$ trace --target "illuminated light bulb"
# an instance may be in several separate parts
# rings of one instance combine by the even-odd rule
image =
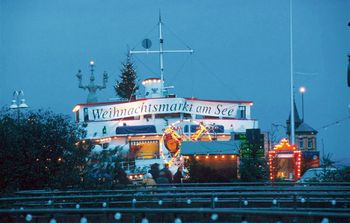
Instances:
[[[246,200],[244,200],[243,203],[246,207],[248,205],[248,201]]]
[[[116,214],[115,212],[114,219],[116,220],[120,220],[122,216],[123,215],[119,212],[117,212]]]
[[[331,203],[333,206],[336,205],[336,200],[333,199],[331,202]]]
[[[210,158],[208,157],[210,156],[206,156],[206,159]]]
[[[94,65],[95,63],[92,59],[90,62],[90,65]]]
[[[303,203],[305,203],[306,199],[305,201],[305,198],[301,198],[300,202]]]
[[[189,205],[192,203],[191,199],[187,199],[186,203]]]
[[[301,93],[305,93],[306,92],[306,88],[303,86],[302,85],[299,89],[300,94]]]
[[[214,202],[218,202],[218,197],[214,197],[213,201],[214,199]]]
[[[160,200],[158,201],[158,205],[162,206],[161,205],[164,203],[162,202],[164,201]]]
[[[149,223],[149,220],[147,218],[143,218],[141,221],[141,223]]]
[[[27,214],[25,218],[26,221],[29,222],[33,219],[32,215],[31,214]]]
[[[217,156],[213,157],[216,159],[219,157]]]
[[[235,158],[235,155],[230,156],[233,158]]]
[[[225,158],[224,154],[223,156],[222,154],[222,158]]]
[[[102,207],[105,207],[103,208],[107,207],[107,203],[105,202],[103,202],[102,205]]]
[[[196,156],[196,159],[199,159],[199,156]]]
[[[277,200],[275,199],[273,199],[272,202],[273,205],[276,205],[277,204]]]
[[[214,213],[211,215],[211,220],[214,221],[216,221],[218,218],[218,214]]]
[[[329,223],[329,219],[327,218],[323,218],[321,222],[322,223]]]
[[[182,223],[182,220],[181,219],[177,217],[174,221],[174,223]]]
[[[82,217],[80,220],[80,223],[88,223],[88,221],[86,217]]]

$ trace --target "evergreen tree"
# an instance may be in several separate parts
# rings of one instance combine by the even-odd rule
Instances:
[[[246,142],[242,143],[241,148],[241,152],[242,154],[242,149],[243,147],[245,151],[248,151],[245,155],[241,154],[240,165],[241,181],[245,182],[258,181],[266,180],[268,177],[268,170],[265,158],[261,156],[261,150],[260,145],[258,141],[255,141],[250,143]]]
[[[70,186],[78,186],[80,183],[80,171],[85,162],[85,158],[89,152],[89,143],[76,143],[83,137],[85,133],[82,129],[77,128],[76,124],[70,121],[70,117],[56,114],[49,111],[30,111],[22,114],[18,120],[13,111],[3,110],[0,113],[0,155],[1,159],[0,166],[0,187],[4,191],[11,191],[19,189],[63,188]]]
[[[121,70],[120,81],[117,81],[117,82],[114,87],[117,96],[121,97],[120,98],[129,100],[133,98],[135,98],[136,91],[137,91],[139,87],[137,85],[136,80],[137,82],[137,77],[133,62],[131,60],[129,55],[128,55],[125,63],[121,64],[123,66]]]
[[[84,171],[84,179],[85,183],[83,187],[93,189],[110,189],[118,187],[122,187],[130,183],[128,178],[120,163],[122,160],[122,148],[117,146],[113,149],[105,149],[101,151],[96,151],[92,150],[92,153],[86,158],[87,162]]]

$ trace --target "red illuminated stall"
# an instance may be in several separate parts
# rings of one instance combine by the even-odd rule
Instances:
[[[279,144],[275,145],[273,150],[269,151],[268,157],[269,159],[270,181],[275,181],[276,179],[285,180],[295,181],[299,179],[301,174],[301,161],[302,163],[301,155],[301,151],[297,149],[296,145],[291,145],[287,139],[282,139]]]

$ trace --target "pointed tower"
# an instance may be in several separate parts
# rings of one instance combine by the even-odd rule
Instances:
[[[315,151],[317,150],[316,141],[317,131],[307,124],[300,118],[295,101],[294,102],[294,107],[295,127],[295,143],[298,148],[303,151]],[[291,119],[289,114],[289,118],[286,122],[287,126],[287,135],[290,136],[290,119]]]
[[[319,167],[320,163],[320,158],[319,151],[317,151],[317,131],[307,124],[300,117],[298,113],[295,101],[294,102],[294,106],[295,128],[295,143],[296,147],[302,151],[302,172],[306,171],[307,169],[312,168]],[[290,114],[288,120],[286,121],[287,125],[287,135],[290,136]]]
[[[297,129],[302,122],[303,122],[299,115],[295,101],[294,99],[294,117],[295,129]],[[289,117],[287,121],[286,120],[287,128],[287,134],[290,138],[290,133],[291,125],[290,127],[291,121],[291,114],[289,114]]]

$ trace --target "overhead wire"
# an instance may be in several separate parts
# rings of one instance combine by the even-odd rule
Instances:
[[[350,119],[350,116],[348,116],[343,118],[338,120],[337,120],[322,126],[317,129],[318,130],[325,130],[329,127],[336,125],[339,125],[343,122],[348,121],[346,120]]]

